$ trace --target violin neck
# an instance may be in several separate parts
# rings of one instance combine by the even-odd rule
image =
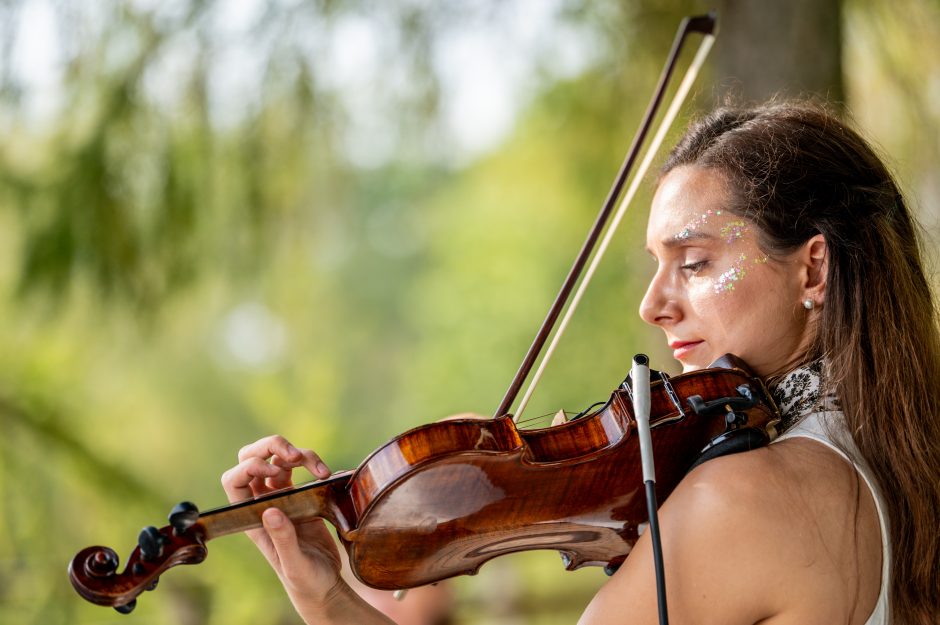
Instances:
[[[200,513],[198,523],[202,526],[205,540],[262,527],[261,516],[266,509],[276,507],[296,522],[320,518],[327,520],[343,534],[354,527],[351,510],[344,509],[340,502],[349,501],[348,494],[343,493],[353,471],[338,472],[326,479],[280,490],[261,496]]]

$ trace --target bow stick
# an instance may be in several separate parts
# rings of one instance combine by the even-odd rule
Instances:
[[[524,359],[494,416],[499,417],[508,412],[554,326],[597,243],[606,225],[661,103],[686,38],[696,32],[704,35],[697,52],[664,116],[652,141],[597,250],[559,326],[514,415],[514,421],[518,422],[543,372],[581,299],[627,208],[634,196],[669,128],[674,120],[711,48],[717,31],[715,12],[706,15],[683,18],[658,84],[638,131],[604,203],[576,259]]]

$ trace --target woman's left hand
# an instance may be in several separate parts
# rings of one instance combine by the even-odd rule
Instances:
[[[294,523],[280,510],[272,508],[265,511],[262,517],[264,527],[246,532],[271,565],[300,613],[304,614],[310,608],[320,612],[345,583],[340,577],[341,561],[335,540],[320,518]],[[282,436],[268,436],[244,447],[238,453],[239,464],[222,474],[222,485],[230,501],[236,502],[263,495],[292,485],[292,471],[302,466],[320,479],[330,476],[330,471],[315,452],[308,449],[298,449]]]

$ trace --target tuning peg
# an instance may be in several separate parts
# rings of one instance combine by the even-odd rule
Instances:
[[[174,529],[175,535],[181,535],[193,525],[196,523],[199,517],[199,510],[192,502],[184,501],[176,505],[171,511],[168,518],[169,523]]]
[[[158,584],[159,580],[159,578],[155,578],[145,589],[145,591],[151,591],[155,590]]]
[[[130,614],[135,608],[137,603],[136,599],[132,599],[129,603],[119,606],[115,606],[114,609],[118,612],[122,614]]]
[[[165,540],[156,527],[152,526],[147,526],[141,530],[138,539],[138,543],[140,550],[142,560],[154,560],[158,558],[162,555]]]

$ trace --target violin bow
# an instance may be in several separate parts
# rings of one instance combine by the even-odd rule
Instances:
[[[643,119],[604,203],[586,239],[518,370],[494,415],[498,417],[508,412],[552,331],[576,284],[578,288],[571,300],[559,325],[513,417],[514,422],[518,422],[557,345],[577,307],[624,215],[689,92],[713,44],[717,30],[717,14],[713,11],[705,15],[687,17],[681,22],[657,86]],[[661,104],[685,41],[693,33],[703,34],[702,41],[666,112],[650,145],[617,209],[609,228],[604,230]],[[589,258],[591,262],[578,285],[579,279]],[[595,254],[591,256],[603,231],[604,235]]]

